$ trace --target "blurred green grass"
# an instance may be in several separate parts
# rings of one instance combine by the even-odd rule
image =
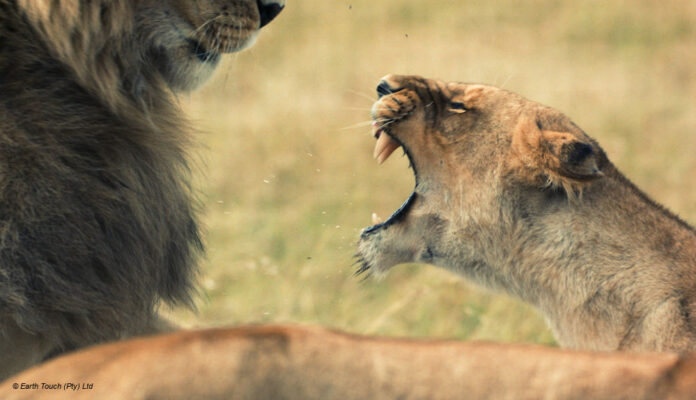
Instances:
[[[414,181],[405,159],[394,158],[378,168],[371,156],[374,143],[367,125],[376,82],[387,73],[416,74],[443,79],[494,84],[562,110],[603,145],[613,161],[646,192],[694,224],[696,220],[696,3],[692,1],[657,0],[564,2],[555,0],[472,2],[409,0],[289,1],[285,12],[264,30],[255,48],[228,58],[213,82],[202,90],[180,100],[201,134],[203,166],[198,178],[205,205],[208,253],[201,280],[205,291],[196,314],[182,310],[172,311],[173,318],[190,327],[266,322],[295,322],[321,324],[365,334],[553,343],[552,336],[534,310],[514,300],[474,287],[460,278],[432,266],[406,265],[395,268],[383,279],[363,281],[353,276],[352,257],[360,230],[369,224],[372,211],[387,217],[409,195]]]

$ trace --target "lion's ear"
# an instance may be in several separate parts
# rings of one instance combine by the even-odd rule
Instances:
[[[515,153],[519,158],[524,167],[531,168],[535,175],[539,174],[545,175],[550,183],[562,186],[567,189],[575,189],[576,184],[582,184],[604,176],[598,166],[598,152],[590,141],[573,133],[548,130],[542,130],[533,119],[523,118],[518,124],[513,135],[512,146]]]

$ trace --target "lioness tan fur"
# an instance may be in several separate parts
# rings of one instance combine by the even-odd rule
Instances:
[[[283,9],[283,0],[0,0],[0,379],[44,359],[48,355],[98,342],[166,329],[154,311],[161,301],[171,304],[190,304],[197,258],[202,248],[195,204],[190,185],[187,154],[189,134],[172,94],[193,89],[206,80],[217,66],[221,54],[240,50],[253,44],[259,30]]]
[[[65,356],[29,370],[0,384],[0,399],[11,400],[48,398],[55,399],[146,399],[150,400],[203,399],[344,400],[475,399],[518,400],[591,399],[595,400],[696,399],[696,357],[680,358],[674,354],[647,354],[641,355],[580,352],[525,345],[384,339],[349,335],[324,329],[292,326],[259,326],[187,332],[104,345]],[[41,387],[42,383],[55,386],[51,389]]]
[[[446,268],[484,286],[505,292],[534,305],[546,318],[561,346],[578,349],[671,351],[682,352],[696,350],[696,234],[689,225],[647,197],[614,167],[598,144],[562,113],[496,87],[474,84],[452,83],[412,76],[389,76],[377,87],[381,97],[373,107],[377,140],[375,155],[381,162],[400,145],[405,150],[415,170],[416,182],[413,196],[388,220],[362,231],[359,247],[361,271],[385,271],[398,263],[425,262]]]

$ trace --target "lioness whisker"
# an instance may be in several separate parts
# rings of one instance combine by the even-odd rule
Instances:
[[[502,90],[505,86],[510,80],[515,74],[516,76],[516,72],[511,72],[506,79],[500,86],[500,87]]]
[[[374,96],[370,96],[364,93],[353,90],[352,89],[348,89],[347,92],[357,95],[369,100],[370,102],[371,103],[375,101],[375,97]]]
[[[357,123],[353,125],[348,126],[341,128],[340,129],[340,130],[344,130],[360,128],[372,125],[373,121],[371,120],[367,121],[365,121]]]

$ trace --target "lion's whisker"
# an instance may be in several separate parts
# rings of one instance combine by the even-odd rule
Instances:
[[[211,18],[203,23],[193,31],[193,34],[198,34],[201,30],[205,28],[211,23],[215,21],[218,17],[218,16]]]
[[[215,17],[213,17],[208,20],[199,27],[200,29],[207,28],[215,22],[218,18],[217,16]]]

